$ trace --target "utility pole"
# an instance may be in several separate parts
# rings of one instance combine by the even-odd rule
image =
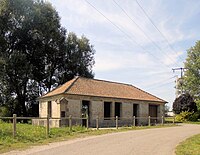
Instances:
[[[177,70],[181,70],[181,79],[183,76],[183,72],[188,68],[184,68],[180,67],[181,68],[173,68],[172,71],[175,72]]]
[[[178,81],[180,83],[181,87],[181,95],[183,92],[183,86],[182,88],[183,84],[183,80],[182,82],[183,78],[182,80],[184,72],[187,68],[183,68],[181,67],[179,68],[173,68],[172,71],[175,72],[176,70],[180,70],[181,72],[181,77],[179,81],[179,78],[177,78],[176,83],[176,89],[178,89]],[[180,82],[180,80],[181,80],[181,81]]]

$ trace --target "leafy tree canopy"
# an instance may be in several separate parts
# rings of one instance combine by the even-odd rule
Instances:
[[[85,37],[78,38],[74,33],[69,33],[66,37],[66,29],[61,26],[60,22],[60,18],[57,12],[50,3],[36,0],[0,0],[0,105],[9,108],[10,111],[19,115],[27,116],[27,111],[32,115],[36,115],[34,108],[36,103],[36,98],[44,93],[49,91],[53,88],[71,79],[77,75],[88,77],[93,77],[92,67],[94,63],[94,50],[92,45],[90,45],[89,40]]]
[[[175,114],[179,114],[184,111],[192,112],[196,112],[197,111],[197,107],[196,104],[193,99],[191,95],[187,94],[183,94],[181,95],[177,98],[175,100],[173,103],[173,112],[174,110]]]
[[[187,58],[185,64],[185,68],[187,69],[185,73],[184,82],[184,87],[185,91],[191,94],[195,99],[198,103],[200,103],[199,99],[200,101],[200,41],[197,41],[195,45],[196,46],[191,47],[187,52]],[[200,104],[199,107],[200,109]]]

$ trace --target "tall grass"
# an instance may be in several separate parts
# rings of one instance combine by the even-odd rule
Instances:
[[[78,126],[74,126],[72,131],[70,133],[70,131],[69,127],[55,128],[51,128],[49,138],[46,138],[46,128],[41,126],[33,126],[29,124],[23,124],[17,123],[16,127],[17,129],[16,137],[13,139],[13,133],[12,123],[10,123],[0,122],[0,152],[4,152],[6,150],[10,150],[14,148],[22,148],[26,146],[43,143],[47,143],[51,141],[54,141],[59,140],[59,137],[62,137],[63,139],[68,138],[74,134],[72,133],[87,132],[87,131],[84,127]]]
[[[200,134],[196,135],[187,139],[183,142],[178,145],[176,149],[176,154],[179,155],[200,155]]]
[[[152,128],[156,128],[173,126],[174,125],[155,126],[151,126],[151,127],[147,126],[133,127],[134,128],[128,127],[120,127],[117,131],[115,128],[109,129],[98,130],[90,129],[86,129],[85,127],[79,126],[73,126],[72,130],[71,132],[69,127],[53,128],[50,129],[50,133],[48,139],[46,136],[46,127],[38,126],[34,126],[30,124],[27,124],[17,123],[16,127],[17,129],[16,137],[13,140],[13,132],[12,123],[8,123],[2,122],[0,120],[0,153],[5,152],[10,150],[27,148],[29,146],[42,144],[46,144],[50,142],[53,142],[63,140],[68,140],[73,138],[84,137],[94,135],[98,135],[110,133],[117,132],[132,130],[147,129]]]

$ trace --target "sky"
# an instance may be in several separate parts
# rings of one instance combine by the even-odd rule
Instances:
[[[171,107],[175,98],[175,80],[177,76],[180,77],[180,71],[173,72],[172,68],[184,67],[184,63],[187,56],[187,50],[192,47],[199,38],[200,34],[200,1],[198,0],[141,0],[47,0],[53,5],[59,14],[62,26],[66,28],[68,33],[72,32],[76,33],[80,38],[83,35],[90,40],[90,44],[94,46],[95,51],[95,64],[93,68],[95,75],[95,79],[100,79],[131,84],[154,95],[167,101],[169,106]]]

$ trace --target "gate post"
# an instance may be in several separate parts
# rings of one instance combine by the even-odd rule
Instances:
[[[116,116],[116,129],[118,129],[118,116]]]
[[[13,114],[13,138],[15,138],[16,134],[16,124],[17,120],[16,119],[17,115],[15,114]]]
[[[87,114],[86,116],[86,127],[88,130],[89,126],[89,118]]]
[[[96,120],[96,127],[98,131],[99,128],[99,119],[97,115]]]
[[[69,123],[70,133],[72,130],[72,116],[70,114],[69,119]]]
[[[133,117],[133,124],[134,128],[136,124],[135,121],[136,123],[136,119],[134,115]]]
[[[148,126],[151,126],[151,117],[149,115],[148,120]]]
[[[173,116],[173,124],[175,124],[175,116]]]
[[[162,125],[164,125],[164,116],[162,116]]]
[[[46,138],[50,137],[49,136],[49,114],[47,114],[47,120],[46,133]]]

